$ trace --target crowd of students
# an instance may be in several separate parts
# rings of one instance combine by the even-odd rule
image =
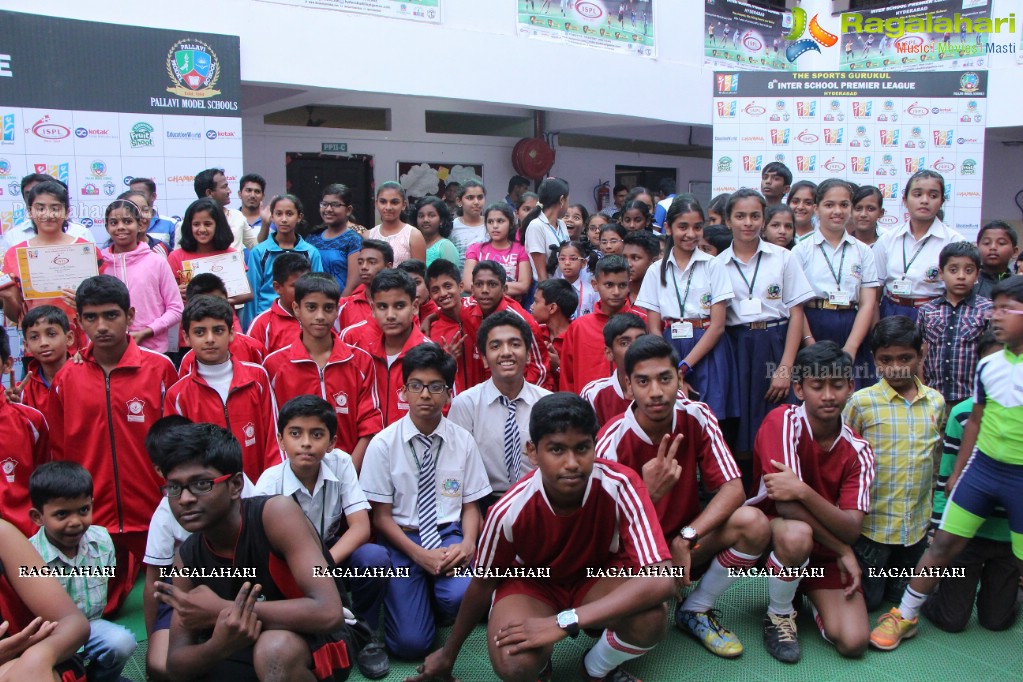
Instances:
[[[96,252],[100,274],[50,300],[23,296],[17,249],[89,242],[90,236],[67,221],[68,190],[50,177],[29,175],[22,184],[30,222],[5,236],[3,311],[22,328],[26,378],[15,382],[7,336],[0,337],[0,361],[12,380],[0,403],[6,485],[0,492],[0,679],[116,679],[136,646],[129,631],[109,622],[144,571],[148,674],[154,679],[328,680],[355,665],[370,679],[388,675],[390,657],[424,661],[416,680],[448,679],[465,638],[485,618],[491,663],[502,680],[550,679],[553,645],[584,630],[598,637],[581,662],[583,680],[636,680],[622,665],[650,651],[664,635],[667,600],[678,597],[671,621],[717,656],[737,658],[744,645],[722,622],[718,599],[744,575],[764,576],[769,594],[761,633],[768,653],[786,663],[800,660],[795,597],[804,595],[821,635],[846,657],[894,647],[917,632],[919,612],[945,630],[963,629],[976,603],[982,627],[1008,629],[1016,616],[1023,549],[1023,362],[1023,277],[1009,271],[1019,251],[1014,229],[1000,220],[984,224],[974,245],[941,222],[944,180],[929,170],[910,177],[903,198],[908,220],[890,232],[880,229],[881,193],[837,179],[795,182],[783,164],[771,163],[759,191],[746,188],[703,205],[692,195],[635,188],[599,214],[570,202],[568,182],[547,177],[533,194],[515,177],[506,199],[488,204],[482,182],[455,187],[459,217],[438,197],[409,206],[399,183],[382,183],[375,197],[381,223],[368,231],[354,223],[351,190],[333,183],[322,191],[320,227],[310,231],[300,199],[281,193],[263,207],[264,181],[247,174],[239,186],[243,211],[232,211],[224,172],[209,168],[195,177],[196,198],[177,225],[156,215],[153,181],[139,179],[105,211],[109,241]],[[234,252],[245,258],[251,294],[231,296],[214,274],[190,275],[189,260]],[[437,626],[454,625],[442,648],[432,653]],[[896,602],[871,631],[867,611]]]

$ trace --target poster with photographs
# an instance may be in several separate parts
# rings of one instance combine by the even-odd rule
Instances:
[[[654,0],[514,0],[517,7],[517,32],[520,37],[557,42],[649,58],[656,57],[653,14]]]
[[[999,42],[999,33],[994,31],[990,8],[986,0],[931,0],[889,5],[841,15],[840,68],[845,71],[880,70],[923,71],[971,69],[987,69],[990,59],[988,44]],[[1006,30],[1005,41],[1014,39]]]
[[[786,38],[790,33],[793,18],[787,13],[757,7],[738,0],[705,0],[704,65],[713,68],[752,70],[794,70],[799,68],[795,62],[788,59],[786,53],[789,43]]]
[[[886,214],[881,221],[885,227],[900,224],[908,217],[900,200],[907,179],[921,168],[939,172],[946,180],[944,222],[972,240],[980,226],[986,112],[987,71],[877,72],[858,74],[795,72],[728,72],[715,72],[714,86],[712,195],[746,187],[759,188],[763,166],[777,160],[789,166],[795,178],[819,182],[831,176],[878,187],[882,192]]]
[[[446,186],[452,182],[461,183],[471,180],[483,181],[483,165],[470,163],[430,162],[397,162],[397,177],[410,200],[433,196],[444,198]]]
[[[388,18],[394,18],[429,23],[441,23],[441,0],[258,0],[260,1],[306,8],[339,11]]]

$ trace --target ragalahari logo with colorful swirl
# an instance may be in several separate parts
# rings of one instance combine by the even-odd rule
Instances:
[[[788,62],[793,63],[802,55],[810,51],[821,52],[820,46],[829,48],[837,44],[838,36],[822,28],[819,23],[817,14],[807,23],[807,12],[799,6],[792,10],[792,26],[790,31],[784,38],[790,42],[785,52]],[[801,37],[808,31],[810,38]]]

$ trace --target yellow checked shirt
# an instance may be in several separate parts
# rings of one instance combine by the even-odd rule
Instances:
[[[876,385],[855,392],[844,409],[845,422],[856,432],[869,442],[874,453],[875,476],[871,492],[871,510],[864,520],[862,534],[871,540],[884,544],[908,546],[920,541],[926,533],[931,509],[932,478],[935,464],[941,453],[945,416],[945,402],[941,394],[916,380],[918,393],[912,403],[900,395],[882,378]]]

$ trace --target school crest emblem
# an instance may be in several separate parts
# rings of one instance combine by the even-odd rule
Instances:
[[[443,481],[442,486],[442,494],[447,497],[461,497],[461,487],[460,480],[449,478]]]
[[[710,292],[705,292],[700,298],[700,302],[701,308],[705,309],[709,309],[711,307],[712,297]]]
[[[348,414],[349,412],[348,404],[349,400],[346,392],[340,391],[333,395],[336,413],[344,414]]]
[[[856,264],[852,266],[851,271],[852,274],[855,278],[860,279],[862,278],[862,273],[863,269],[861,264]]]
[[[173,44],[168,53],[166,62],[167,72],[172,82],[172,86],[167,88],[167,92],[183,97],[196,98],[208,98],[222,93],[214,88],[220,76],[220,65],[216,54],[209,45],[202,41],[194,39],[182,39]]]
[[[15,472],[18,462],[12,458],[8,457],[0,463],[0,469],[2,469],[8,483],[15,483]]]
[[[766,294],[767,299],[772,300],[777,300],[781,298],[782,290],[780,284],[772,284],[767,287]]]
[[[245,437],[245,441],[244,445],[247,447],[248,446],[254,445],[256,441],[255,436],[255,426],[252,422],[248,422],[243,428],[243,433]]]
[[[939,278],[939,268],[935,266],[932,266],[926,269],[925,278],[927,282],[932,283],[937,282]]]
[[[127,408],[127,421],[130,422],[145,423],[145,418],[144,410],[146,402],[136,397],[126,402]]]

